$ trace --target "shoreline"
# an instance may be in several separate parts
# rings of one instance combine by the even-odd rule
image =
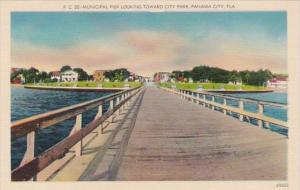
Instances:
[[[10,84],[12,88],[13,87],[24,87],[24,85],[20,84]]]
[[[288,93],[288,88],[273,88],[273,91],[279,93]]]
[[[109,88],[91,87],[59,87],[41,86],[30,86],[22,85],[24,88],[38,90],[48,90],[65,91],[70,91],[87,92],[116,92],[128,89],[130,88]]]
[[[215,93],[230,94],[238,94],[253,93],[267,93],[274,92],[274,90],[203,90],[205,91]]]

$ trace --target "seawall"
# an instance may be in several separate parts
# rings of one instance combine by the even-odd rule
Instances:
[[[124,90],[129,88],[109,88],[91,87],[61,87],[43,86],[26,86],[25,84],[24,88],[30,89],[43,90],[48,90],[65,91],[71,91],[88,92],[116,92]]]

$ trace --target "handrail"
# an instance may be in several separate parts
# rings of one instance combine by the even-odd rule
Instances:
[[[220,95],[212,93],[184,90],[178,89],[180,90],[169,89],[171,88],[159,87],[161,88],[172,93],[179,95],[184,98],[190,100],[194,102],[201,103],[205,106],[211,106],[212,108],[213,109],[218,108],[222,109],[224,114],[231,112],[239,114],[239,119],[244,122],[244,117],[253,118],[258,120],[258,125],[263,128],[263,121],[265,124],[266,128],[270,128],[269,124],[273,124],[283,129],[288,129],[288,127],[287,122],[281,120],[266,116],[263,113],[264,109],[264,105],[269,105],[273,106],[273,102],[272,104],[267,104],[270,102],[262,101],[252,101],[255,102],[258,106],[259,112],[255,113],[244,110],[244,102],[249,100],[248,99],[242,98],[235,98],[233,99],[238,100],[239,107],[232,107],[227,105],[226,100],[227,99],[231,99],[231,97],[227,97],[226,95]],[[220,97],[224,99],[224,103],[223,104],[221,103],[215,102],[215,97]],[[202,98],[188,94],[187,92],[190,92],[204,95],[204,97]],[[206,95],[212,96],[213,97],[211,101],[206,99]],[[281,107],[280,105],[278,106],[274,105],[277,107]],[[287,106],[284,107],[287,108]]]
[[[209,92],[205,91],[199,91],[201,92],[194,90],[179,89],[177,90],[182,90],[188,92],[201,94],[205,95],[209,95],[217,97],[222,98],[230,99],[239,101],[240,100],[246,102],[257,103],[265,105],[273,106],[274,107],[278,107],[286,109],[287,107],[287,105],[283,103],[269,101],[255,100],[257,99],[247,98],[243,98],[237,97],[230,95],[223,95],[216,93]]]
[[[132,97],[142,91],[143,87],[138,87],[129,89],[89,101],[71,106],[30,117],[12,123],[11,130],[11,137],[16,138],[27,135],[27,148],[20,166],[13,170],[11,177],[13,181],[20,181],[34,179],[38,173],[44,169],[57,159],[62,159],[70,149],[75,146],[75,155],[81,155],[82,145],[82,139],[114,114],[117,110],[122,108]],[[49,149],[39,155],[35,156],[34,152],[35,146],[35,133],[38,128],[44,128],[66,120],[76,116],[76,121],[74,126],[70,133],[70,135]],[[93,121],[92,121],[83,128],[82,127],[82,113],[94,108],[98,106],[98,111]],[[103,114],[102,105],[107,102],[110,102],[109,110]],[[114,105],[114,100],[116,100],[116,105]],[[101,132],[103,132],[102,125],[101,126]]]
[[[107,95],[93,100],[66,107],[45,113],[40,114],[30,117],[13,122],[11,126],[11,135],[13,139],[24,135],[39,128],[45,128],[53,125],[60,122],[71,118],[86,111],[96,107],[100,105],[110,101],[121,94],[132,91],[138,88],[137,86],[136,88],[134,88],[115,93],[111,95]]]

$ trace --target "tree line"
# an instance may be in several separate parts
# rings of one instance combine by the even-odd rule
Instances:
[[[231,82],[237,84],[235,83],[241,82],[245,84],[261,86],[265,84],[267,80],[271,79],[276,76],[270,70],[266,69],[265,70],[261,69],[257,71],[248,71],[250,70],[238,71],[235,70],[231,71],[227,70],[216,67],[202,66],[196,66],[191,70],[187,70],[183,71],[177,70],[173,71],[171,77],[177,81],[186,82],[190,79],[194,80],[192,81],[205,82],[226,83]]]
[[[15,80],[20,77],[21,74],[24,77],[25,83],[34,83],[41,82],[46,83],[53,82],[57,82],[57,79],[51,79],[52,72],[39,71],[39,70],[33,67],[32,67],[28,69],[21,69],[11,73],[11,82]],[[104,73],[105,78],[109,79],[111,81],[123,81],[129,77],[130,76],[130,72],[126,69],[125,68],[121,68],[119,69],[111,70]],[[72,70],[78,73],[78,81],[86,81],[93,80],[93,75],[89,75],[84,69],[80,68],[73,68],[68,65],[66,65],[61,67],[60,71],[61,73]]]
[[[111,81],[124,81],[124,80],[129,78],[130,74],[130,72],[125,68],[119,68],[117,69],[111,70],[104,72],[104,77],[110,80]],[[87,72],[80,68],[76,68],[72,70],[77,72],[79,76],[78,79],[79,81],[92,80],[93,80],[93,75],[88,75]],[[63,66],[60,71],[63,72],[73,69],[70,66],[66,65],[67,66]]]

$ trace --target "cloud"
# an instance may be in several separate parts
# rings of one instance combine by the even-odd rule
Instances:
[[[91,72],[95,69],[112,69],[121,57],[122,55],[114,48],[102,43],[96,42],[91,43],[79,44],[71,48],[63,49],[57,49],[46,47],[35,46],[30,44],[23,43],[17,42],[19,43],[13,43],[12,58],[12,66],[17,67],[23,67],[27,68],[33,66],[38,68],[41,70],[51,71],[60,69],[64,65],[69,65],[73,67],[81,67]]]
[[[201,45],[193,47],[191,55],[187,56],[189,58],[188,62],[190,66],[197,65],[207,65],[211,66],[218,67],[230,70],[248,70],[269,69],[274,72],[283,73],[287,71],[286,55],[286,46],[285,41],[271,41],[265,36],[248,37],[246,34],[242,35],[232,34],[230,35],[222,33],[211,33],[207,38],[201,40]]]
[[[71,48],[61,49],[35,45],[22,42],[13,42],[12,51],[12,67],[23,67],[27,68],[33,66],[41,70],[51,71],[60,69],[62,65],[69,65],[73,67],[81,67],[91,73],[97,69],[111,69],[124,67],[136,73],[148,76],[152,76],[154,72],[162,71],[183,70],[188,70],[199,65],[208,65],[233,70],[247,70],[269,69],[275,72],[286,72],[286,50],[285,43],[281,41],[270,41],[267,36],[257,36],[253,38],[248,37],[247,35],[227,34],[220,32],[212,32],[207,36],[200,39],[196,39],[192,40],[175,33],[152,31],[125,31],[111,37],[111,39],[101,39],[100,37],[94,41],[79,43]]]

